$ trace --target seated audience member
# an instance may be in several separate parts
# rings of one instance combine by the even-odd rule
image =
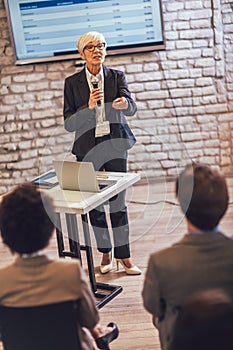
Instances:
[[[222,349],[227,350],[232,350],[233,346],[233,299],[222,290],[207,290],[200,292],[194,293],[184,304],[181,312],[177,319],[174,329],[174,336],[170,350],[218,350]]]
[[[233,241],[220,231],[219,223],[228,208],[228,194],[227,185],[224,176],[218,171],[207,165],[195,163],[187,166],[181,173],[176,182],[176,194],[187,223],[187,232],[180,241],[170,247],[154,253],[150,256],[142,293],[144,305],[147,311],[153,315],[153,323],[158,330],[162,349],[167,350],[172,339],[174,325],[180,309],[188,297],[195,292],[211,288],[221,288],[231,295],[233,294]]]
[[[79,260],[53,260],[42,251],[48,244],[54,230],[53,218],[54,216],[54,209],[52,201],[44,192],[40,191],[38,187],[29,183],[25,183],[17,186],[15,189],[4,196],[0,205],[0,226],[2,239],[4,243],[16,257],[15,261],[11,264],[5,267],[0,269],[0,305],[16,307],[35,306],[79,299],[79,311],[77,314],[77,330],[80,335],[83,349],[87,350],[94,349],[93,342],[93,338],[98,338],[112,331],[112,327],[104,327],[99,324],[99,315],[96,307],[94,298],[86,280],[85,275],[80,265]]]

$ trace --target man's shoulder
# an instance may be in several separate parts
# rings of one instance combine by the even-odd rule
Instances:
[[[54,280],[58,279],[58,280],[62,279],[65,284],[65,281],[71,281],[75,284],[79,283],[80,279],[82,275],[82,270],[80,262],[78,259],[69,260],[63,259],[52,259],[43,272],[49,276],[53,276]]]
[[[199,251],[199,247],[203,247],[202,253],[205,251],[204,247],[214,248],[222,250],[224,246],[229,251],[233,250],[233,241],[232,237],[230,237],[220,232],[217,233],[197,235],[195,234],[185,234],[181,239],[169,246],[165,248],[155,252],[151,254],[151,259],[155,261],[168,261],[171,257],[174,258],[175,256],[180,257],[184,257],[184,255],[190,256],[190,252]]]
[[[151,260],[156,261],[160,261],[164,262],[173,260],[175,256],[180,257],[186,252],[187,252],[192,245],[190,241],[190,235],[186,234],[179,239],[175,242],[167,247],[164,248],[156,251],[150,255]]]
[[[233,236],[227,235],[224,234],[220,232],[218,235],[218,238],[219,243],[224,251],[229,252],[227,253],[232,252],[233,255]],[[218,243],[218,242],[216,243],[217,245]]]
[[[11,273],[13,269],[14,270],[15,269],[15,265],[16,264],[12,263],[11,264],[4,266],[0,268],[0,274],[1,278],[6,275]]]
[[[182,240],[180,240],[167,247],[154,252],[151,255],[151,259],[160,260],[160,259],[164,259],[166,260],[167,258],[176,254],[180,254],[180,249],[181,251],[184,247],[183,246]]]
[[[72,260],[60,259],[52,259],[50,260],[52,266],[58,269],[69,270],[74,270],[81,269],[80,261],[77,259]]]

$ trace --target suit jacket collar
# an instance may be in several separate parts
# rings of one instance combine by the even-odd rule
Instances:
[[[43,254],[44,255],[39,255],[34,257],[24,258],[20,256],[18,256],[15,260],[15,265],[18,266],[24,266],[24,267],[28,266],[32,267],[34,266],[45,265],[51,262],[52,261],[47,255]]]
[[[112,72],[109,68],[104,65],[102,65],[103,70],[104,78],[108,80],[109,78],[110,80],[113,75]],[[79,80],[79,81],[84,83],[86,80],[85,65],[84,67],[77,75],[77,76]]]
[[[212,231],[214,232],[195,234],[191,234],[189,233],[184,235],[179,242],[175,243],[175,245],[178,244],[183,244],[187,245],[191,244],[195,245],[196,244],[198,245],[202,243],[205,244],[207,243],[208,244],[212,242],[216,242],[217,240],[221,240],[230,239],[222,233],[218,231],[219,232],[216,232]]]
[[[114,76],[111,70],[104,65],[103,65],[104,83],[104,90],[105,100],[107,101],[111,101],[110,95],[111,96],[112,94],[112,90],[113,88],[112,83]],[[89,89],[86,77],[85,68],[85,66],[78,74],[77,76],[78,80],[78,84],[83,87],[83,93],[88,93],[89,95]]]
[[[77,81],[78,86],[85,86],[85,90],[88,90],[89,93],[89,89],[86,77],[85,69],[85,65],[84,67],[81,71],[77,73],[76,77],[78,81],[78,83]]]
[[[114,76],[111,70],[107,68],[107,67],[103,65],[104,79],[104,96],[105,102],[112,102],[113,100],[113,90],[115,93],[114,82]]]
[[[114,75],[112,71],[104,65],[103,64],[104,85],[104,91],[105,111],[106,117],[108,120],[108,116],[111,111],[112,102],[114,98],[113,94],[115,93]],[[82,92],[81,97],[83,100],[83,105],[89,98],[89,88],[88,83],[86,78],[85,67],[77,74],[77,80],[78,78],[77,84]]]
[[[107,67],[104,65],[103,66],[103,70],[105,79],[107,79],[107,80],[112,78],[113,75],[111,70]]]

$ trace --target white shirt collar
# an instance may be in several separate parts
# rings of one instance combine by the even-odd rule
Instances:
[[[87,66],[85,66],[85,71],[87,80],[90,90],[92,89],[91,79],[93,76],[89,71],[87,68]],[[102,85],[104,81],[104,79],[103,68],[101,64],[101,68],[100,71],[96,76],[100,81]]]
[[[45,254],[44,250],[40,250],[29,254],[21,254],[19,255],[23,258],[32,258],[38,256],[44,255]]]

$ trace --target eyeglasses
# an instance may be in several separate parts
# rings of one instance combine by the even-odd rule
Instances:
[[[89,52],[93,52],[95,49],[96,47],[98,50],[102,50],[104,49],[106,44],[104,43],[100,43],[96,45],[90,44],[86,45],[84,49],[85,50],[86,48]]]

